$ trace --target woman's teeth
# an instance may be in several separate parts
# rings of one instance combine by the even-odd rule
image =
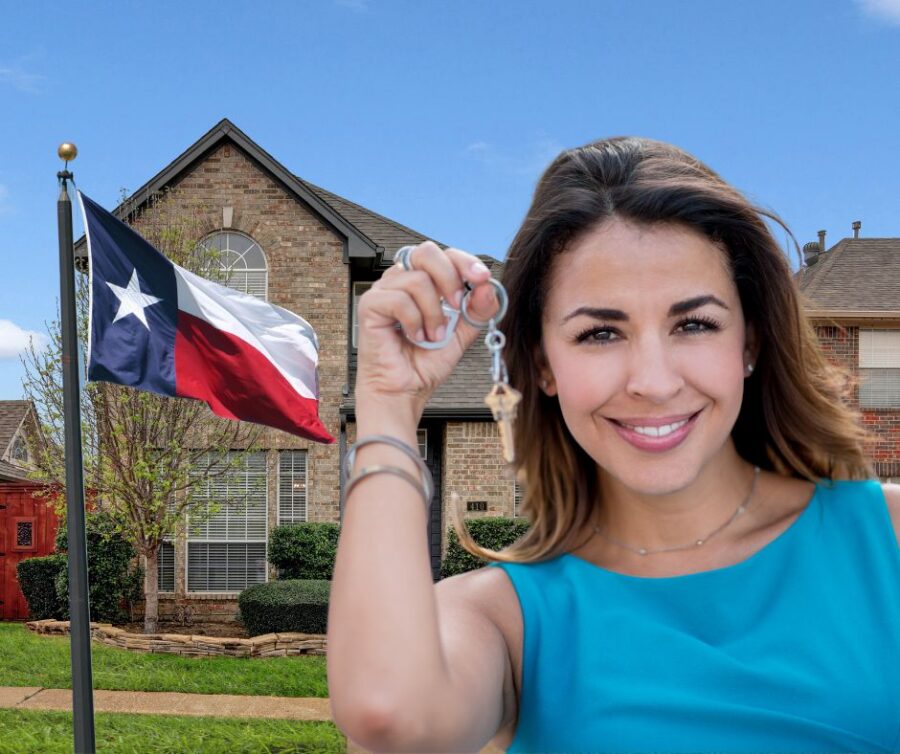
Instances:
[[[686,424],[690,419],[686,419],[678,422],[657,427],[649,426],[635,426],[624,424],[622,425],[640,434],[655,437],[665,437]]]

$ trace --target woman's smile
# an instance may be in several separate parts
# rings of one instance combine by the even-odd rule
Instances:
[[[700,413],[700,411],[692,414],[684,415],[680,418],[671,416],[659,419],[642,418],[623,420],[607,419],[623,439],[639,450],[653,452],[661,452],[669,450],[681,444],[688,436],[695,425]]]

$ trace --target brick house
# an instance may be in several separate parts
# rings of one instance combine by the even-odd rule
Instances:
[[[338,442],[330,446],[309,442],[277,430],[265,430],[260,442],[265,451],[251,456],[241,474],[265,482],[253,486],[261,491],[239,515],[223,510],[197,531],[162,547],[159,560],[161,620],[188,606],[194,617],[226,620],[234,616],[238,591],[275,576],[264,560],[268,533],[278,523],[341,521],[340,463],[355,435],[353,393],[356,363],[354,315],[359,295],[393,263],[393,253],[401,246],[425,240],[428,236],[297,177],[226,119],[220,122],[137,191],[114,212],[120,216],[167,187],[177,188],[180,196],[211,208],[202,219],[204,235],[196,241],[219,249],[231,267],[229,285],[296,312],[309,321],[319,337],[320,418]],[[441,387],[427,407],[419,431],[419,447],[434,475],[436,487],[428,533],[433,575],[437,580],[449,522],[447,507],[451,491],[457,491],[476,515],[514,515],[516,503],[515,483],[502,474],[498,436],[483,399],[490,386],[490,363],[481,341],[476,341],[450,380]],[[481,257],[498,277],[503,268],[496,259]]]
[[[876,472],[882,480],[900,480],[900,238],[859,238],[860,222],[853,222],[853,238],[844,238],[826,251],[824,230],[819,232],[819,241],[804,245],[805,264],[797,274],[796,279],[821,344],[829,358],[848,369],[854,378],[853,405],[860,410],[864,425],[876,438],[869,450]]]

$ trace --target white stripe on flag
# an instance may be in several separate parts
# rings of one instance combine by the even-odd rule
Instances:
[[[266,356],[301,397],[317,400],[316,368],[318,359],[318,344],[314,330],[304,319],[285,309],[202,278],[177,265],[173,265],[176,273],[178,308],[186,313],[202,319],[218,329],[242,339]]]

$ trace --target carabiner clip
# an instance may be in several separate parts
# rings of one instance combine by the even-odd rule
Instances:
[[[467,306],[472,291],[470,287],[463,296],[460,310],[455,309],[442,299],[441,304],[442,311],[447,318],[446,325],[446,333],[443,339],[439,341],[419,341],[406,334],[407,339],[415,345],[422,348],[433,350],[445,347],[452,340],[460,315],[471,326],[478,329],[488,327],[500,321],[507,311],[508,305],[508,297],[505,289],[501,283],[492,277],[486,281],[494,286],[500,307],[496,315],[487,321],[480,321],[472,319],[469,315]]]

